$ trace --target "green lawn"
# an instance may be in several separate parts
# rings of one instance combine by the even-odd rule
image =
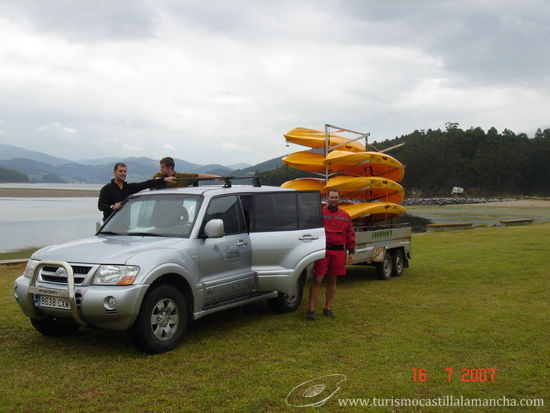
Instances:
[[[148,355],[138,352],[124,333],[82,329],[72,336],[64,338],[49,338],[36,333],[13,300],[12,281],[23,271],[23,266],[0,266],[0,412],[171,412],[224,411],[252,412],[343,411],[486,412],[519,411],[515,408],[446,408],[438,407],[394,408],[339,407],[338,398],[427,399],[447,396],[483,399],[506,397],[510,399],[541,398],[549,405],[550,329],[550,224],[537,224],[523,227],[495,227],[443,233],[418,234],[414,236],[413,257],[403,276],[386,281],[377,281],[374,268],[358,266],[350,269],[348,276],[339,281],[335,307],[336,320],[321,318],[314,322],[304,321],[305,301],[298,312],[281,315],[273,314],[264,302],[215,314],[193,323],[183,344],[174,351],[159,355]],[[285,398],[293,388],[309,380],[332,374],[346,375],[341,388],[323,407],[299,409],[285,405]],[[495,382],[461,382],[461,369],[496,369]],[[427,370],[427,382],[413,382],[413,368]],[[446,368],[452,368],[454,373],[448,383]]]

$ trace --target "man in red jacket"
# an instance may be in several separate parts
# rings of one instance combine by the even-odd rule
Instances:
[[[332,304],[335,294],[337,277],[346,274],[346,248],[348,251],[348,263],[352,265],[355,249],[355,235],[349,214],[337,207],[340,200],[338,191],[334,190],[330,190],[327,195],[327,205],[323,207],[324,226],[326,235],[326,257],[314,263],[313,272],[314,277],[310,289],[308,311],[306,319],[311,321],[316,319],[316,313],[315,313],[320,287],[325,276],[328,276],[326,291],[326,304],[323,311],[325,316],[334,318],[334,314],[332,310]]]

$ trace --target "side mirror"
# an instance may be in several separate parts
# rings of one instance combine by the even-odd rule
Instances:
[[[205,233],[208,238],[219,238],[224,236],[225,234],[223,221],[220,219],[212,219],[206,223],[204,230]]]

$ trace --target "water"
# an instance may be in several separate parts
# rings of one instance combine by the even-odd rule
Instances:
[[[46,189],[65,189],[88,190],[99,190],[104,184],[70,184],[48,183],[0,183],[0,188],[23,188]]]
[[[10,251],[33,247],[41,247],[95,234],[96,223],[102,216],[97,207],[97,198],[93,197],[83,198],[11,198],[0,198],[0,252]],[[73,189],[98,189],[102,185],[74,184],[0,184],[1,188],[30,188]]]

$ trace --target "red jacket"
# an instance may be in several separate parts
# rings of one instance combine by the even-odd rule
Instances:
[[[324,224],[327,246],[333,245],[344,246],[350,253],[354,253],[355,245],[355,234],[352,226],[352,222],[349,214],[339,208],[335,211],[331,211],[327,206],[323,206],[322,213],[323,211]]]

